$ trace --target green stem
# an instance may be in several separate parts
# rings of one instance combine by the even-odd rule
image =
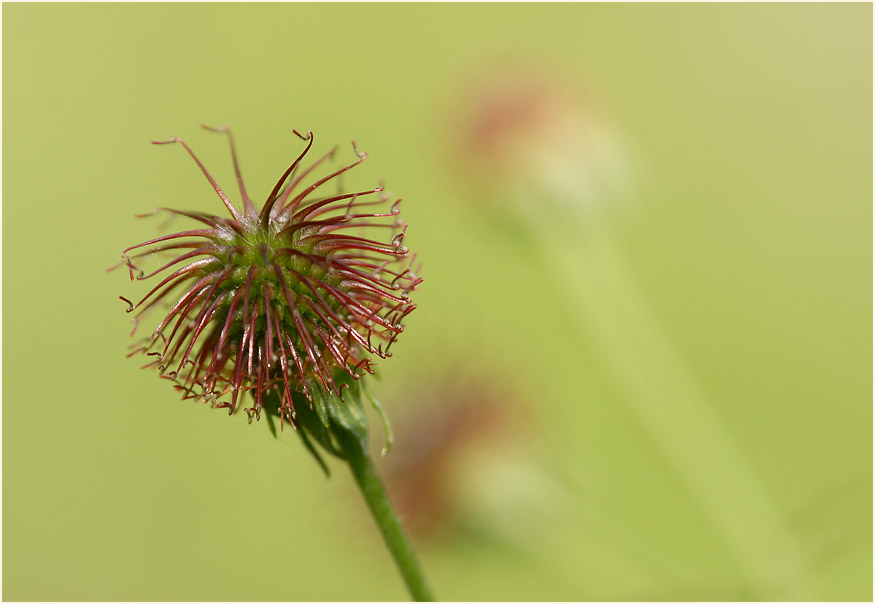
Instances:
[[[434,600],[410,543],[390,502],[384,487],[380,480],[375,467],[369,455],[356,446],[345,447],[351,470],[372,514],[410,592],[415,601],[434,601]]]
[[[758,599],[811,600],[810,571],[800,545],[781,517],[769,492],[727,428],[697,376],[646,303],[607,224],[592,221],[577,223],[569,217],[561,224],[569,230],[561,231],[546,212],[529,220],[546,255],[544,265],[555,272],[554,279],[565,291],[565,299],[576,301],[571,315],[587,336],[595,338],[619,388],[678,474],[684,478],[716,529],[721,532]]]

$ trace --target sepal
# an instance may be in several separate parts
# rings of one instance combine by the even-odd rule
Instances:
[[[357,380],[339,371],[334,377],[344,396],[340,399],[327,390],[316,386],[311,388],[311,397],[309,401],[300,393],[293,393],[293,400],[296,411],[295,419],[296,431],[307,449],[328,476],[330,472],[322,454],[327,453],[335,457],[349,461],[351,456],[367,456],[369,443],[369,424],[365,408],[365,401],[371,404],[379,416],[386,432],[386,445],[382,452],[387,452],[391,447],[393,438],[388,420],[380,404],[367,389],[364,376]],[[275,423],[278,419],[279,403],[275,396],[270,396],[270,404],[264,404],[268,422],[272,433],[276,436]]]

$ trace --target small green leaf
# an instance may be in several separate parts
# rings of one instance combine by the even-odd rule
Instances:
[[[303,428],[296,431],[301,439],[306,449],[309,451],[325,474],[327,478],[330,478],[330,471],[328,466],[308,437],[306,432]]]
[[[366,415],[361,400],[361,392],[360,383],[351,379],[345,383],[349,386],[343,391],[344,395],[343,400],[323,390],[313,394],[314,406],[323,404],[330,419],[329,431],[336,436],[338,431],[344,431],[353,437],[362,453],[367,453],[368,447],[368,435],[369,429]]]
[[[278,438],[278,432],[276,427],[275,416],[275,412],[272,412],[272,410],[266,408],[265,411],[266,421],[268,425],[270,431],[272,435],[275,439]]]
[[[394,437],[388,417],[380,403],[367,388],[365,384],[364,378],[359,380],[361,390],[368,399],[380,418],[383,425],[386,438],[385,444],[381,451],[381,455],[386,455],[391,449],[394,442]]]
[[[314,389],[312,399],[312,408],[317,415],[322,425],[327,429],[330,425],[330,415],[328,407],[329,402],[332,396],[318,387]]]

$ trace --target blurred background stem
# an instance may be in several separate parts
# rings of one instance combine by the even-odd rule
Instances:
[[[669,463],[688,486],[711,523],[726,542],[754,598],[803,600],[810,597],[806,563],[766,491],[715,410],[694,372],[652,314],[603,218],[586,214],[581,221],[532,212],[528,221],[551,277],[569,305],[569,313],[587,337],[594,337],[609,376],[628,405],[641,419]]]

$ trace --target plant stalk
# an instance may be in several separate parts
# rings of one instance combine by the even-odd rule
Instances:
[[[545,266],[555,272],[555,282],[564,289],[566,299],[575,301],[572,315],[589,337],[595,337],[620,390],[677,472],[684,479],[717,530],[723,535],[752,589],[764,599],[810,600],[810,572],[800,546],[775,508],[774,501],[717,413],[708,395],[691,368],[648,307],[606,223],[577,223],[569,217],[563,225],[569,230],[563,232],[554,222],[533,218],[530,222],[545,254]]]
[[[369,455],[357,447],[345,447],[348,454],[347,459],[351,470],[372,514],[385,542],[397,565],[407,587],[414,601],[435,601],[430,590],[411,545],[392,506],[374,465]]]

